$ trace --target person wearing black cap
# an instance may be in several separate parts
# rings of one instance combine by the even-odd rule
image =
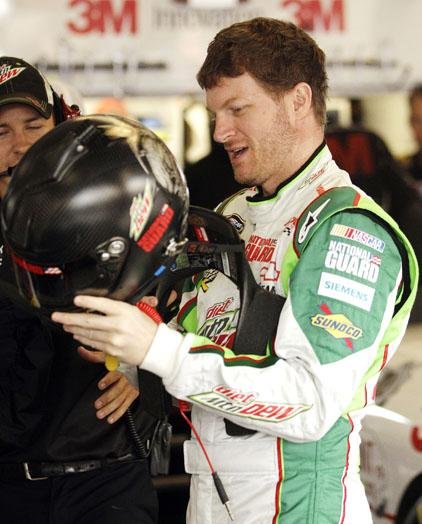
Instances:
[[[7,253],[0,238],[0,500],[2,524],[88,523],[151,524],[157,522],[157,498],[152,486],[144,449],[139,450],[139,443],[148,440],[155,427],[155,419],[134,408],[129,430],[125,413],[130,405],[135,408],[139,392],[120,371],[105,373],[102,363],[87,362],[80,356],[90,359],[87,352],[76,353],[72,337],[55,328],[51,323],[14,303],[15,297],[10,295],[12,277]],[[0,199],[4,196],[14,168],[31,145],[57,125],[80,112],[76,106],[69,107],[35,67],[18,58],[0,56]]]
[[[30,64],[19,58],[1,56],[0,61],[0,198],[4,194],[13,168],[30,145],[60,122],[79,114],[79,109],[76,105],[68,106],[62,97],[58,95],[40,72]]]

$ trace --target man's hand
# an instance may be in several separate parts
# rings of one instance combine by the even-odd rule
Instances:
[[[64,330],[73,334],[74,338],[86,346],[109,354],[116,357],[121,361],[134,365],[141,365],[159,327],[155,322],[135,306],[122,302],[100,297],[82,296],[76,296],[74,301],[75,305],[86,310],[93,310],[99,313],[71,313],[55,312],[51,315],[53,321],[63,324]]]
[[[106,391],[95,402],[95,407],[97,411],[97,417],[100,419],[107,417],[107,422],[111,424],[115,422],[121,418],[133,402],[139,395],[139,390],[134,386],[130,382],[126,375],[119,371],[110,371],[102,378],[98,384],[98,388]],[[94,351],[79,347],[78,352],[83,359],[93,363],[105,363],[105,353],[98,351]]]
[[[98,384],[99,389],[105,391],[95,402],[96,414],[99,419],[103,419],[107,417],[107,422],[112,424],[121,418],[133,402],[139,395],[139,390],[130,383],[125,375],[118,371],[110,371],[102,378]]]

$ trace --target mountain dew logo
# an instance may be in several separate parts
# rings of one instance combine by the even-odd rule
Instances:
[[[25,67],[16,67],[12,68],[9,64],[1,64],[0,67],[0,85],[14,78],[20,74],[21,72],[25,70]]]
[[[356,326],[343,314],[318,314],[310,318],[312,325],[322,328],[335,338],[340,339],[352,339],[356,340],[362,336],[362,329]]]

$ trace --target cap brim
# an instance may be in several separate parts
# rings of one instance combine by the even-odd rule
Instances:
[[[22,104],[29,106],[36,110],[42,117],[47,118],[51,116],[53,107],[49,103],[46,109],[43,109],[35,99],[28,97],[12,95],[11,96],[1,97],[0,100],[0,106],[8,105],[13,103]]]

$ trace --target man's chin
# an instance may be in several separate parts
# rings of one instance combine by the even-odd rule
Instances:
[[[238,170],[234,170],[234,177],[235,181],[241,185],[251,187],[256,185],[256,182],[253,176],[244,172],[242,172]]]

